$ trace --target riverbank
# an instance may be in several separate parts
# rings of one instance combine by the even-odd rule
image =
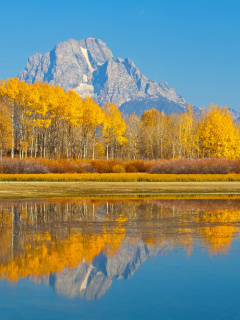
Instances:
[[[195,197],[220,198],[228,196],[240,197],[240,182],[153,182],[72,182],[56,182],[36,181],[32,182],[28,181],[5,181],[7,182],[0,181],[0,199],[2,200],[6,199],[47,198],[72,197],[102,197],[106,196],[129,197],[139,196],[146,197],[150,196],[169,197]]]

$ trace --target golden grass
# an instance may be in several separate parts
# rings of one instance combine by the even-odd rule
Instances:
[[[160,174],[138,173],[79,173],[65,173],[61,174],[53,173],[47,174],[0,174],[0,181],[62,181],[66,182],[81,181],[110,182],[207,182],[236,181],[240,181],[240,174],[231,173],[229,174]]]
[[[170,198],[176,196],[181,197],[182,193],[190,197],[197,195],[202,196],[210,195],[213,196],[218,195],[222,197],[227,194],[232,197],[240,195],[240,182],[222,182],[224,181],[218,182],[214,181],[208,182],[153,182],[110,182],[78,181],[71,182],[67,181],[1,181],[0,184],[0,199],[29,198],[62,198],[81,197],[85,198],[94,197],[103,197],[122,196],[135,197],[136,195],[140,197],[157,197],[166,196]]]

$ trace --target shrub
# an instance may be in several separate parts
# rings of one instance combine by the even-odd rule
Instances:
[[[115,173],[125,173],[125,171],[124,167],[119,165],[115,165],[114,167],[113,165],[112,172]]]
[[[62,159],[54,160],[38,158],[35,161],[42,163],[49,169],[49,172],[54,173],[83,173],[84,171],[83,167],[82,166],[82,162],[79,160],[72,160]]]
[[[125,171],[128,173],[137,173],[138,171],[137,167],[132,163],[126,163],[125,166]]]
[[[149,171],[154,162],[155,163],[157,162],[155,161],[138,160],[135,160],[131,161],[127,161],[125,164],[125,168],[126,172],[145,172]]]
[[[91,163],[89,163],[83,162],[81,165],[83,170],[84,170],[84,172],[94,173],[98,172],[96,170]]]
[[[13,159],[7,158],[5,158],[0,161],[0,167],[1,173],[10,174],[19,174],[23,173],[27,174],[31,174],[49,173],[49,169],[45,165],[34,160]]]
[[[130,161],[108,160],[69,160],[65,159],[53,160],[39,158],[35,159],[19,159],[3,158],[0,162],[0,173],[19,174],[24,173],[28,174],[41,173],[103,173],[139,173],[144,172],[160,174],[215,174],[240,173],[240,159],[205,158],[201,159],[185,159],[149,161],[139,160]]]
[[[117,165],[123,166],[123,161],[113,160],[93,160],[91,163],[98,173],[112,173],[113,171],[113,167]]]
[[[204,158],[202,159],[189,159],[167,160],[162,160],[158,161],[158,163],[154,165],[149,169],[149,173],[166,174],[219,174],[236,173],[240,172],[240,159],[230,159],[212,158],[213,159]]]

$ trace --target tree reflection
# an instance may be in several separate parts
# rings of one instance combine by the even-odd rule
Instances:
[[[219,201],[199,200],[130,200],[124,201],[110,200],[80,200],[76,200],[9,202],[0,203],[0,278],[16,281],[20,278],[31,276],[38,278],[46,277],[50,274],[61,272],[64,268],[75,269],[81,262],[93,266],[87,269],[83,286],[86,290],[87,285],[96,263],[102,257],[110,258],[115,256],[124,244],[127,248],[136,248],[142,243],[147,251],[154,247],[158,253],[178,247],[183,247],[189,255],[193,250],[195,243],[201,244],[203,248],[208,250],[210,255],[226,253],[229,249],[234,238],[238,236],[240,217],[239,200],[230,201],[224,200]],[[125,261],[135,266],[121,274],[132,274],[136,264],[128,261],[129,257],[128,249],[124,249],[117,263],[124,265]],[[104,270],[103,274],[110,271]]]

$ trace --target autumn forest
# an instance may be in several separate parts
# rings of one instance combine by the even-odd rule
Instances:
[[[189,105],[183,114],[175,113],[167,115],[154,109],[147,110],[139,117],[134,114],[129,116],[121,114],[119,110],[113,103],[109,103],[100,108],[92,98],[82,98],[73,90],[65,92],[61,87],[52,86],[46,83],[40,82],[33,84],[28,84],[11,77],[6,83],[3,79],[0,83],[0,156],[13,158],[76,159],[105,159],[132,160],[143,159],[147,160],[158,159],[183,159],[220,158],[235,159],[240,157],[240,146],[239,123],[234,123],[228,108],[211,105],[209,109],[196,116],[193,107]]]

